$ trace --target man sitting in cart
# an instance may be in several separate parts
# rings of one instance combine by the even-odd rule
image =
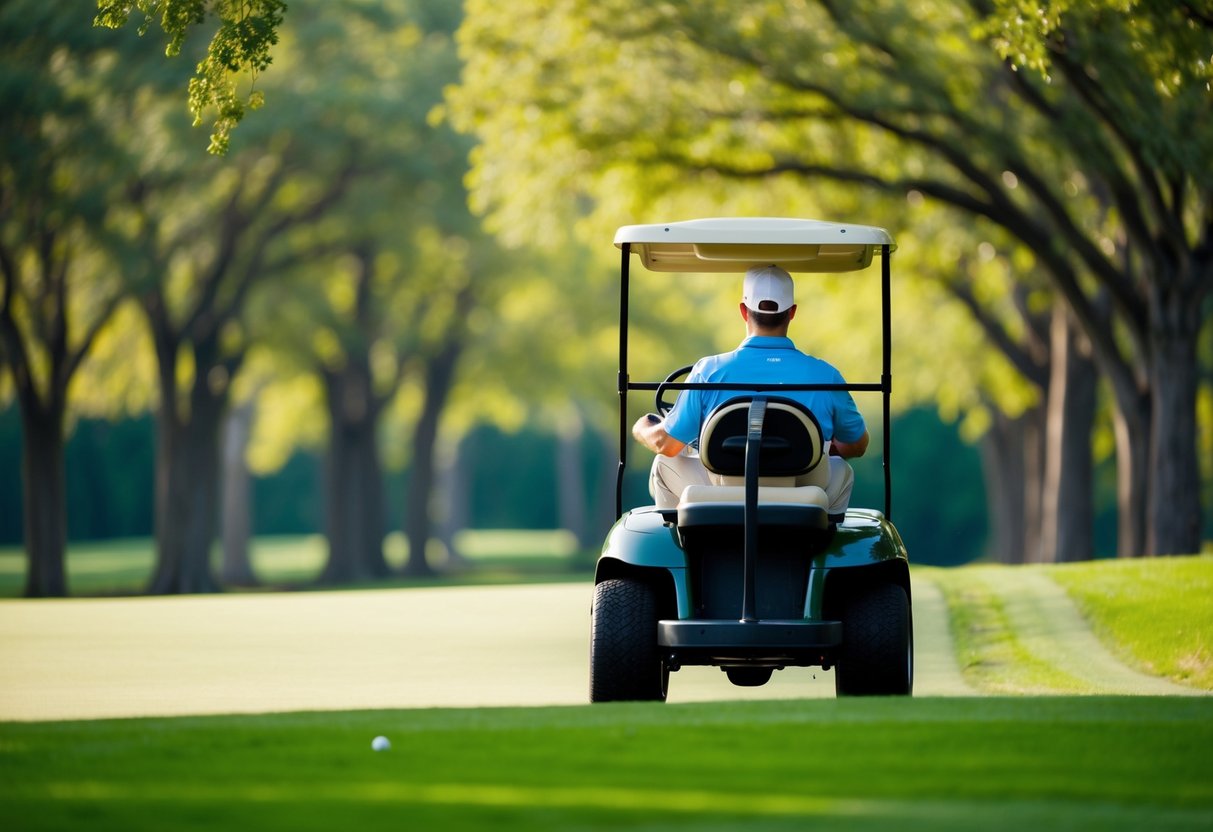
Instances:
[[[740,312],[748,334],[735,351],[699,359],[687,379],[688,383],[845,384],[841,373],[829,363],[799,351],[786,333],[796,312],[792,279],[787,271],[773,264],[749,269],[745,274]],[[659,508],[674,508],[687,485],[711,483],[711,476],[696,456],[687,452],[699,435],[704,422],[717,406],[744,393],[721,390],[683,390],[664,420],[652,414],[641,417],[632,428],[635,439],[656,454],[650,473],[650,492]],[[831,523],[843,521],[853,486],[853,471],[845,459],[862,456],[868,447],[870,434],[848,390],[792,391],[779,394],[803,403],[815,415],[830,450],[827,495]]]

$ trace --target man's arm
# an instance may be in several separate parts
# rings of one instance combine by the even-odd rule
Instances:
[[[681,452],[685,444],[674,438],[666,432],[663,421],[654,414],[647,414],[636,421],[631,432],[638,442],[656,454],[672,457]]]
[[[858,440],[849,443],[840,441],[836,438],[831,441],[830,454],[844,458],[853,458],[862,456],[866,452],[870,439],[869,432],[865,430],[863,434]]]

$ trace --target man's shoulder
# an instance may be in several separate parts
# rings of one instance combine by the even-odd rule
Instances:
[[[810,373],[815,377],[821,377],[838,375],[839,371],[829,362],[800,350],[790,343],[786,348],[777,350],[785,366],[797,368],[798,371]]]
[[[798,355],[803,357],[801,359],[804,364],[812,367],[820,372],[830,374],[839,374],[839,372],[832,364],[825,360],[809,354],[797,351]]]
[[[699,359],[693,367],[692,373],[707,377],[727,366],[736,359],[737,350],[728,352],[706,356]]]

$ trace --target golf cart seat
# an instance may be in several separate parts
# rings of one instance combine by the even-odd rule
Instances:
[[[771,396],[746,396],[729,400],[715,409],[704,424],[700,440],[700,460],[713,476],[713,485],[689,485],[682,493],[677,512],[677,527],[684,533],[696,528],[740,527],[744,524],[746,496],[746,439],[753,428],[750,409],[756,400],[765,401],[765,409],[756,428],[761,432],[757,470],[757,520],[763,528],[782,527],[806,531],[824,531],[829,528],[828,501],[824,487],[828,479],[828,464],[824,464],[823,432],[812,413],[797,401]]]

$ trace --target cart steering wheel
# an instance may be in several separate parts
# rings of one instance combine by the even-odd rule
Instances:
[[[673,407],[673,403],[664,400],[664,396],[668,391],[667,385],[673,383],[680,378],[688,375],[695,365],[687,365],[676,370],[669,374],[658,386],[655,395],[655,406],[658,414],[664,419],[665,417]]]

